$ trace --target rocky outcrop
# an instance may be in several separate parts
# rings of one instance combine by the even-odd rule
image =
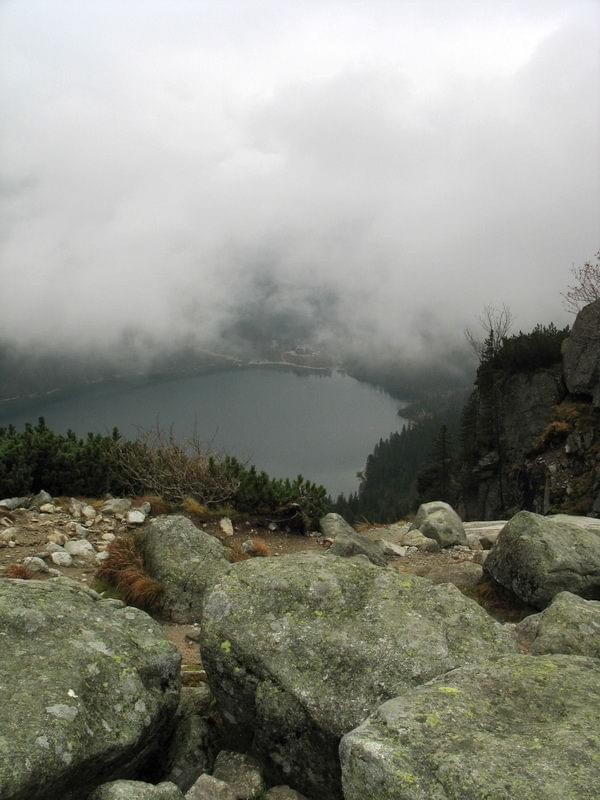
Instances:
[[[384,704],[365,723],[343,738],[340,749],[345,800],[538,800],[595,800],[600,784],[600,733],[597,722],[600,711],[600,660],[575,656],[543,656],[509,655],[487,664],[464,666]]]
[[[362,558],[349,559],[315,554],[303,554],[271,559],[250,560],[235,565],[206,598],[202,622],[201,654],[210,685],[241,749],[250,747],[262,760],[271,779],[288,783],[313,798],[332,800],[341,796],[338,747],[340,737],[358,725],[379,703],[469,661],[480,660],[516,649],[511,636],[479,607],[452,586],[435,586],[425,579],[374,566]]]
[[[419,508],[410,529],[412,531],[419,531],[423,536],[436,541],[442,548],[457,545],[468,545],[462,520],[450,505],[441,501],[435,501],[422,504]]]
[[[4,699],[0,706],[0,796],[14,800],[78,800],[99,785],[116,777],[135,777],[152,758],[170,731],[171,718],[178,704],[180,656],[175,647],[166,641],[158,624],[143,612],[114,601],[102,601],[97,594],[61,577],[43,582],[0,579],[0,625],[3,654],[0,663],[0,682]]]
[[[196,622],[200,619],[205,592],[232,566],[226,557],[226,550],[216,538],[198,529],[188,518],[177,515],[154,518],[140,534],[136,544],[142,556],[147,573],[160,582],[163,588],[163,613],[167,618],[180,623]]]
[[[514,516],[503,529],[484,565],[485,572],[495,580],[525,602],[539,608],[546,607],[559,592],[568,591],[589,599],[600,598],[600,535],[580,525],[565,521],[557,521],[524,511]]]
[[[600,659],[600,602],[583,599],[568,592],[562,592],[557,595],[549,606],[540,613],[528,617],[516,626],[516,635],[532,654],[570,654],[587,656]]]
[[[168,745],[162,753],[161,777],[175,784],[183,791],[187,791],[202,773],[212,771],[214,761],[220,746],[217,715],[213,696],[206,684],[195,686],[184,686],[181,691],[181,700],[175,717],[173,734]]]
[[[584,395],[592,398],[594,406],[600,407],[600,299],[583,308],[577,316],[570,335],[563,344],[563,366],[565,382],[570,393],[574,395]]]

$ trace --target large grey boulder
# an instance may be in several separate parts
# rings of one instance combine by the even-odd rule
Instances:
[[[240,749],[250,748],[259,756],[272,782],[288,783],[312,798],[332,800],[341,796],[338,746],[341,736],[358,725],[380,703],[457,666],[517,649],[511,635],[452,585],[436,586],[426,579],[374,566],[365,559],[349,559],[305,552],[273,559],[254,559],[236,564],[207,597],[202,622],[201,654],[209,682]]]
[[[0,660],[0,688],[3,698],[0,708],[0,797],[15,800],[78,800],[99,785],[116,777],[135,777],[161,746],[178,703],[180,684],[180,654],[165,638],[159,625],[140,610],[103,601],[97,594],[65,578],[44,581],[0,580],[0,630],[2,634],[2,656]]]
[[[226,550],[216,538],[198,529],[188,518],[178,515],[168,515],[154,518],[139,535],[137,542],[147,573],[161,583],[163,588],[163,615],[177,623],[191,623],[200,620],[205,592],[232,566],[226,557]]]
[[[174,784],[167,782],[154,785],[139,781],[125,780],[117,780],[100,786],[87,800],[184,800],[184,795]]]
[[[600,598],[600,535],[577,524],[554,520],[529,512],[523,511],[514,516],[504,527],[484,565],[484,571],[500,584],[513,592],[522,600],[538,608],[546,607],[555,595],[565,590],[590,599]]]
[[[600,658],[600,602],[583,599],[568,592],[562,592],[557,595],[549,606],[540,613],[526,618],[516,626],[517,637],[528,644],[530,652],[537,655],[559,653],[581,655]]]
[[[458,544],[466,546],[468,544],[462,520],[450,505],[441,501],[435,501],[422,504],[419,508],[414,521],[411,526],[410,530],[419,530],[425,537],[436,540],[442,548]]]
[[[340,749],[345,800],[532,800],[596,800],[600,783],[600,666],[599,660],[565,655],[544,656],[509,655],[487,664],[465,666],[382,705],[365,723],[343,738]]]
[[[564,379],[570,394],[591,396],[595,406],[600,406],[600,300],[596,300],[582,309],[577,316],[570,334],[564,341],[562,347]]]

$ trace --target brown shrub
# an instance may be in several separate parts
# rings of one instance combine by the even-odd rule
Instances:
[[[147,575],[141,558],[135,547],[133,537],[116,541],[110,544],[107,550],[109,557],[101,564],[96,573],[96,577],[117,589],[127,604],[150,611],[156,611],[160,609],[163,588],[160,582]]]
[[[228,558],[231,563],[237,563],[246,560],[250,559],[251,557],[248,553],[244,551],[240,544],[237,542],[232,542],[229,546],[229,550],[227,554]]]
[[[270,548],[267,542],[261,537],[256,536],[251,538],[252,545],[253,549],[251,554],[256,557],[267,557],[271,556]]]
[[[183,509],[188,513],[202,514],[204,515],[208,513],[208,509],[193,497],[186,497],[182,504]]]
[[[13,578],[26,580],[34,578],[34,572],[26,566],[22,564],[11,564],[6,568],[4,573],[4,577],[9,578]]]
[[[551,442],[565,438],[572,430],[570,423],[560,420],[556,420],[549,423],[539,437],[534,441],[532,449],[535,453],[543,451]]]

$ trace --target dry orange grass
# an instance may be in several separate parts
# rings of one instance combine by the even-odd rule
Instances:
[[[20,564],[10,564],[6,569],[4,573],[4,577],[9,578],[13,578],[26,580],[34,578],[34,573],[27,566]]]
[[[97,578],[117,588],[126,603],[139,608],[156,611],[160,609],[163,588],[160,583],[146,574],[142,560],[137,551],[133,539],[129,538],[116,541],[110,544],[108,548],[109,557],[101,564],[96,574]]]
[[[194,498],[192,497],[186,497],[182,504],[183,509],[188,513],[204,514],[208,514],[208,509]]]
[[[261,537],[256,536],[251,538],[253,549],[252,555],[256,557],[267,557],[271,556],[271,551],[269,546],[267,542]]]
[[[233,542],[229,547],[228,558],[231,563],[237,563],[246,560],[250,559],[252,557],[247,553],[246,553],[238,542]]]

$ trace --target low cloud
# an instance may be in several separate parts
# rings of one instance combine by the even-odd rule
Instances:
[[[184,342],[213,347],[243,343],[244,331],[262,321],[264,337],[279,326],[343,352],[398,353],[426,359],[456,343],[484,303],[508,303],[523,329],[539,320],[567,320],[560,298],[571,264],[589,259],[600,244],[599,7],[595,2],[264,3],[108,2],[9,2],[0,3],[3,117],[0,136],[2,150],[0,267],[6,294],[0,321],[0,339],[21,345],[79,350],[139,342],[139,347],[168,349]]]

